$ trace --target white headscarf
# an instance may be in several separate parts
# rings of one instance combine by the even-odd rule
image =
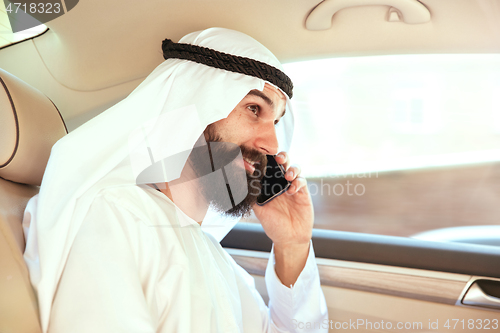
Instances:
[[[30,277],[39,298],[42,329],[47,330],[52,302],[72,244],[91,203],[99,192],[104,188],[137,184],[137,175],[151,165],[151,153],[156,161],[181,152],[190,151],[206,127],[210,124],[227,117],[239,102],[253,89],[263,90],[265,81],[254,77],[214,68],[186,60],[168,59],[162,63],[125,99],[67,135],[54,145],[42,182],[36,211],[32,213],[30,229],[35,229],[36,240],[28,239],[29,247],[24,255],[30,269]],[[190,34],[182,38],[180,42],[202,46],[230,54],[254,59],[283,70],[277,58],[265,47],[247,35],[223,28],[212,28]],[[280,150],[288,150],[293,129],[293,117],[287,95],[287,112],[276,128]],[[187,157],[186,153],[177,169],[152,176],[143,182],[165,182],[178,178]],[[215,215],[212,211],[202,223],[209,225]],[[229,230],[219,231],[221,236]]]

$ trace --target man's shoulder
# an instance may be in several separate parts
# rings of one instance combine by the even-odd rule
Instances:
[[[141,197],[141,192],[144,192],[139,186],[135,185],[128,185],[126,186],[119,186],[107,187],[100,190],[96,197],[96,200],[106,200],[115,202],[128,202],[136,200]]]
[[[128,212],[143,220],[147,221],[150,217],[148,213],[151,210],[152,202],[151,198],[138,186],[134,185],[128,186],[121,186],[105,188],[100,191],[94,198],[92,205],[102,205],[112,207],[117,209],[124,213]]]
[[[121,186],[102,189],[95,198],[93,204],[103,204],[108,206],[112,206],[120,210],[120,212],[134,215],[144,223],[150,226],[162,224],[171,224],[176,209],[163,198],[145,186],[130,185],[128,186]]]

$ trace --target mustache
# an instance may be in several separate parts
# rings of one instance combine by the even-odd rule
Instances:
[[[249,161],[254,162],[255,169],[254,174],[263,174],[263,171],[267,165],[267,156],[256,149],[252,148],[242,145],[237,145],[240,149],[243,158],[247,159]],[[204,137],[206,142],[224,142],[224,140],[215,128],[214,124],[209,124],[202,135]]]
[[[252,162],[254,162],[256,169],[267,165],[267,157],[266,155],[261,153],[257,150],[252,148],[248,148],[248,147],[241,145],[243,146],[239,146],[243,157],[244,158]]]

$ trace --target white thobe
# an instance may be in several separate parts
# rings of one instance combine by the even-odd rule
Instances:
[[[94,200],[73,243],[53,300],[48,333],[129,333],[217,332],[304,332],[300,329],[308,324],[328,321],[327,307],[321,288],[313,249],[311,244],[306,265],[294,285],[290,288],[283,285],[275,273],[273,251],[266,270],[265,279],[270,299],[268,308],[255,288],[253,278],[235,262],[213,237],[203,232],[198,224],[183,213],[163,194],[147,186],[129,186],[102,190]],[[26,230],[28,239],[26,253],[26,259],[30,272],[37,269],[35,260],[27,260],[36,256],[36,231]],[[36,199],[26,209],[36,209]],[[316,329],[316,333],[327,329]]]

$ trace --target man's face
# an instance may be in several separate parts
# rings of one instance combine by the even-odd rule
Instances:
[[[278,143],[275,126],[285,113],[286,98],[280,90],[266,83],[263,91],[253,90],[247,94],[229,115],[228,117],[208,126],[204,133],[206,142],[230,142],[239,146],[242,154],[247,175],[248,194],[244,200],[225,213],[230,216],[239,217],[248,215],[260,192],[260,181],[264,175],[264,171],[267,164],[266,154],[273,155],[278,154]],[[205,189],[210,192],[215,189]],[[217,209],[217,202],[213,204]]]

